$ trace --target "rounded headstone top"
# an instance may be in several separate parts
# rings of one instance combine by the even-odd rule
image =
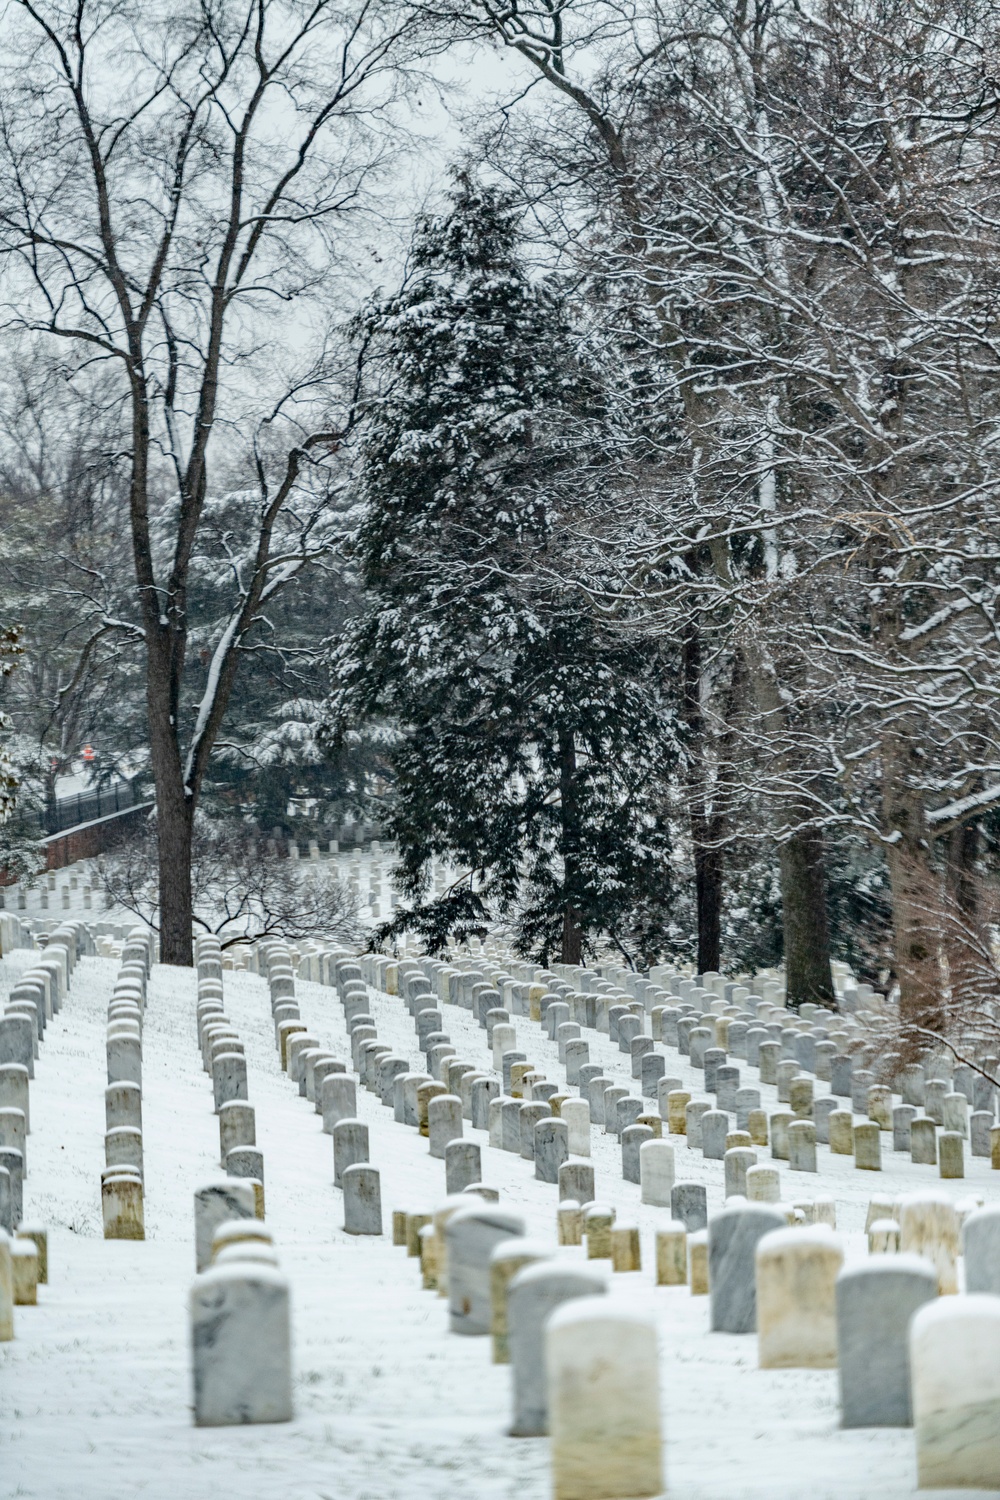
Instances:
[[[953,1196],[944,1190],[929,1188],[903,1195],[898,1200],[901,1209],[912,1206],[922,1206],[934,1204],[953,1209],[955,1206]]]
[[[439,1226],[442,1221],[439,1216],[446,1215],[450,1216],[460,1209],[469,1208],[469,1199],[465,1193],[449,1195],[434,1205],[432,1212],[434,1219]],[[408,1210],[411,1212],[424,1211],[420,1210]]]
[[[656,1330],[653,1314],[624,1296],[604,1294],[572,1298],[557,1308],[547,1321],[546,1329],[553,1332],[579,1324],[604,1321],[616,1324],[628,1323]]]
[[[838,1282],[846,1281],[873,1276],[887,1276],[899,1273],[924,1276],[936,1289],[938,1278],[937,1271],[926,1257],[910,1252],[900,1252],[891,1254],[873,1255],[841,1270],[837,1278]],[[798,1235],[802,1231],[792,1231]]]
[[[261,1239],[245,1239],[237,1244],[223,1246],[212,1263],[217,1266],[232,1266],[248,1261],[260,1266],[277,1266],[277,1252],[274,1247]]]
[[[515,1236],[507,1239],[495,1246],[490,1255],[490,1263],[495,1264],[506,1259],[513,1259],[527,1255],[542,1257],[554,1256],[558,1247],[553,1242],[527,1236]]]
[[[254,1219],[227,1219],[217,1225],[212,1234],[212,1244],[214,1249],[221,1249],[228,1244],[249,1239],[273,1245],[273,1236],[271,1231],[262,1221]]]
[[[835,1248],[842,1251],[842,1244],[840,1238],[830,1226],[824,1223],[818,1223],[792,1227],[775,1228],[758,1242],[757,1255],[774,1252],[778,1253],[804,1246],[826,1249]]]
[[[192,1287],[193,1294],[213,1285],[223,1285],[237,1281],[277,1288],[288,1288],[287,1280],[278,1268],[263,1261],[256,1261],[249,1258],[233,1259],[220,1264],[214,1264],[197,1275]]]
[[[984,1293],[967,1293],[961,1296],[945,1296],[924,1304],[913,1317],[912,1332],[914,1338],[940,1322],[953,1327],[960,1323],[979,1329],[984,1324],[994,1324],[994,1339],[1000,1338],[1000,1297]],[[898,1261],[899,1255],[885,1258]]]
[[[524,1236],[525,1222],[522,1216],[511,1211],[484,1201],[470,1202],[463,1196],[461,1208],[451,1216],[448,1222],[449,1235],[460,1221],[463,1224],[475,1222],[489,1228],[495,1228],[512,1235]]]
[[[965,1218],[963,1228],[967,1229],[985,1223],[995,1223],[1000,1228],[1000,1204],[980,1206],[969,1212]]]
[[[586,1288],[592,1296],[606,1294],[611,1283],[607,1272],[598,1269],[598,1263],[581,1261],[576,1257],[562,1253],[563,1249],[572,1247],[562,1247],[558,1253],[553,1252],[548,1259],[537,1261],[519,1270],[511,1283],[511,1290],[529,1287],[537,1283],[543,1284],[553,1278]]]
[[[782,1211],[781,1205],[765,1204],[744,1199],[740,1201],[730,1200],[719,1212],[712,1216],[712,1224],[739,1216],[750,1215],[767,1220],[773,1221],[775,1230],[785,1227],[787,1223],[787,1213]]]

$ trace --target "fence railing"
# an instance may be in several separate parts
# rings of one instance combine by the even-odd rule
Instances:
[[[40,824],[46,834],[53,835],[77,826],[137,806],[137,800],[131,784],[123,782],[104,788],[62,796],[38,815]]]

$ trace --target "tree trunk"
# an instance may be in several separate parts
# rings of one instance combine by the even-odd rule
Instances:
[[[968,921],[972,929],[979,927],[979,883],[977,879],[976,867],[979,856],[979,830],[977,822],[969,822],[954,829],[949,840],[948,857],[948,874],[956,907]]]
[[[721,819],[710,816],[707,805],[704,748],[704,723],[701,708],[701,640],[698,624],[690,620],[685,628],[682,649],[682,713],[686,731],[687,795],[694,861],[697,928],[697,969],[699,973],[718,972],[721,966],[721,913],[723,889],[723,854],[719,843],[722,833]],[[697,558],[688,558],[689,566],[697,569]]]
[[[835,999],[831,965],[823,835],[819,830],[803,826],[779,847],[782,900],[787,1002],[795,1008],[805,1002],[832,1004]]]
[[[562,828],[561,845],[564,901],[560,959],[563,964],[578,965],[582,963],[583,937],[578,906],[579,857],[580,843],[579,810],[576,781],[577,764],[573,732],[559,732],[560,802]]]
[[[779,844],[779,864],[782,904],[787,1000],[794,1008],[805,1002],[835,1004],[826,895],[824,844],[822,832],[810,823],[810,808],[793,801],[779,809],[780,822],[794,831]],[[768,658],[744,651],[744,660],[763,727],[781,738],[786,734],[786,708],[778,689],[776,671]],[[795,764],[794,751],[786,748],[780,752],[780,766],[786,780],[804,784],[809,771]]]
[[[582,932],[576,910],[568,905],[564,910],[561,943],[560,961],[564,964],[578,966],[582,964]]]
[[[900,990],[900,1022],[939,1031],[942,1023],[940,952],[941,948],[940,893],[938,880],[931,867],[925,825],[923,797],[915,785],[925,772],[920,760],[920,742],[916,735],[906,739],[894,734],[883,745],[883,824],[887,838],[886,855],[892,896],[895,970]]]
[[[169,647],[163,639],[151,641],[147,627],[147,711],[156,801],[159,887],[160,963],[189,967],[193,964],[193,908],[191,876],[194,799],[185,789],[169,665]]]
[[[699,974],[719,972],[721,968],[721,917],[724,869],[723,852],[719,847],[701,847],[696,842],[694,851],[697,924],[697,969]],[[691,826],[694,833],[694,818]]]
[[[49,763],[46,767],[44,775],[45,826],[48,833],[53,834],[59,831],[58,824],[58,808],[56,788],[56,770],[50,757]]]
[[[193,906],[191,885],[192,815],[186,800],[169,793],[164,797],[158,786],[157,796],[159,892],[160,896],[160,963],[190,967],[193,963]]]
[[[900,1018],[903,1023],[937,1031],[941,1029],[942,1018],[939,949],[941,934],[932,909],[936,904],[932,873],[920,849],[903,840],[886,850],[892,897],[896,979],[900,989]]]

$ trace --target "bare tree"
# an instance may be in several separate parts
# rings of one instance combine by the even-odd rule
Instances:
[[[142,634],[150,757],[157,799],[163,960],[188,965],[192,955],[191,837],[199,793],[247,642],[266,626],[269,601],[332,543],[344,482],[340,450],[354,420],[355,377],[331,334],[356,274],[347,235],[389,162],[407,68],[420,51],[417,13],[409,6],[298,0],[12,0],[7,6],[0,142],[0,245],[5,261],[7,326],[60,341],[67,366],[107,361],[120,384],[135,622]],[[195,703],[185,695],[190,589],[207,511],[220,496],[232,513],[225,562],[213,579],[225,606]]]
[[[557,105],[555,154],[547,186],[569,182],[576,209],[569,212],[571,239],[587,247],[593,277],[631,288],[635,311],[630,325],[658,365],[661,425],[669,426],[661,473],[628,474],[628,507],[618,517],[623,595],[632,604],[655,596],[666,629],[687,643],[687,704],[702,694],[690,674],[704,655],[695,636],[713,611],[725,617],[759,721],[783,747],[768,754],[780,774],[772,780],[770,829],[780,861],[788,989],[793,1001],[833,999],[822,832],[802,788],[812,771],[797,753],[786,674],[791,665],[763,621],[783,565],[771,460],[756,453],[767,434],[759,413],[723,446],[728,458],[736,447],[754,482],[738,486],[743,513],[733,529],[731,477],[719,463],[720,438],[733,428],[732,388],[754,374],[771,305],[744,335],[754,351],[752,366],[742,364],[730,328],[733,310],[724,281],[726,254],[712,212],[717,170],[717,108],[729,133],[755,135],[755,51],[763,50],[769,3],[725,8],[715,4],[622,7],[585,0],[511,7],[498,0],[458,0],[455,9],[466,26],[516,51],[548,86]],[[692,824],[707,953],[717,952],[720,832],[705,801],[706,776],[698,772],[692,778]],[[741,222],[771,261],[768,182],[743,163],[737,173]],[[755,534],[775,561],[748,573],[733,545],[733,535]],[[637,481],[650,500],[637,546],[633,499]]]
[[[100,745],[95,771],[106,780],[116,775],[144,742],[141,687],[138,669],[141,630],[130,614],[131,567],[115,543],[127,523],[127,489],[122,471],[118,392],[109,377],[71,382],[52,353],[34,345],[9,362],[0,381],[0,519],[4,540],[0,553],[0,588],[23,628],[23,658],[4,698],[15,729],[30,753],[28,784],[33,798],[52,808],[57,778],[72,769],[87,741]]]
[[[735,651],[743,663],[756,712],[744,724],[726,772],[731,794],[757,796],[780,850],[789,995],[829,994],[824,842],[861,832],[889,868],[895,925],[895,967],[906,1018],[928,1027],[940,1016],[940,943],[927,928],[921,893],[928,878],[955,870],[957,885],[972,894],[980,818],[1000,805],[996,432],[999,103],[992,63],[999,40],[996,9],[985,0],[822,0],[507,7],[482,0],[459,6],[466,21],[518,52],[560,101],[541,149],[524,140],[517,168],[527,172],[541,214],[561,214],[565,243],[638,351],[636,385],[660,432],[635,443],[594,534],[620,561],[620,597],[690,643],[693,700],[696,661]],[[699,666],[701,722],[721,709],[721,694]]]
[[[301,867],[249,829],[231,820],[210,820],[200,815],[195,821],[192,843],[192,901],[196,928],[219,935],[223,947],[276,935],[292,943],[310,939],[347,943],[358,942],[361,932],[356,901],[349,889],[328,870]],[[112,903],[130,912],[160,931],[162,903],[156,872],[156,831],[147,829],[127,839],[97,862],[101,885]]]

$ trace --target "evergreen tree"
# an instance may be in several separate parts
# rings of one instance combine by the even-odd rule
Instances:
[[[395,730],[388,754],[395,788],[390,830],[401,850],[401,885],[412,904],[383,935],[414,927],[435,947],[483,926],[487,913],[511,920],[521,951],[579,963],[584,946],[602,934],[629,950],[635,913],[656,891],[666,900],[670,873],[664,785],[675,755],[672,711],[663,694],[664,667],[646,637],[602,620],[586,603],[584,590],[567,588],[559,541],[567,505],[603,482],[607,427],[598,372],[578,351],[565,303],[552,287],[532,281],[518,251],[518,210],[503,193],[460,175],[447,213],[417,226],[408,278],[400,294],[372,307],[365,331],[384,376],[362,457],[366,505],[357,550],[370,604],[333,653],[335,691],[326,710],[326,742],[336,744],[351,724],[379,717]],[[427,866],[432,855],[444,856],[467,873],[442,898],[427,899]]]

